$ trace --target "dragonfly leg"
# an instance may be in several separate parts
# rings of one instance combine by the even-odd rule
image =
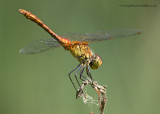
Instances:
[[[91,79],[93,83],[94,78],[93,80],[92,76],[90,72],[89,65],[87,65],[86,70],[87,74]]]
[[[76,87],[71,78],[71,74],[78,68],[82,65],[79,64],[78,66],[71,71],[68,75],[70,80],[76,91],[77,91]]]
[[[88,80],[89,81],[85,76],[83,76],[83,72],[84,72],[85,66],[82,67],[81,71],[80,71],[80,78],[82,81]],[[83,77],[84,79],[81,78]],[[86,79],[84,80],[84,79]]]
[[[77,75],[80,70],[82,66],[83,65],[80,65],[74,76],[75,76],[77,82],[80,87],[80,84],[78,80]]]

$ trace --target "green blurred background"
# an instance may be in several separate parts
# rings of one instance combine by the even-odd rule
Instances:
[[[111,0],[0,0],[0,80],[0,114],[71,114],[88,114],[93,111],[97,114],[98,112],[98,107],[94,105],[93,106],[89,106],[83,103],[81,99],[76,99],[74,90],[67,75],[78,63],[78,61],[72,57],[70,53],[61,48],[48,51],[43,53],[32,55],[25,55],[19,54],[19,50],[33,40],[36,40],[51,37],[46,32],[35,24],[28,20],[18,12],[18,9],[24,9],[31,12],[41,19],[54,31],[58,34],[60,33],[73,32],[94,32],[100,30],[107,30],[129,28],[139,28],[143,30],[143,34],[138,36],[106,41],[90,45],[96,54],[100,55],[103,61],[103,65],[97,70],[91,70],[93,77],[102,85],[108,85],[107,89],[108,103],[106,107],[105,113],[110,114],[160,114],[160,40],[159,36],[160,26],[160,10],[158,0],[119,0],[115,1]],[[142,4],[157,5],[154,7],[125,7],[119,6],[125,4]]]

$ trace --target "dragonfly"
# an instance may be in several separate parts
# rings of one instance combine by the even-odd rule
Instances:
[[[141,30],[139,29],[125,29],[113,31],[100,31],[93,33],[65,33],[60,36],[55,33],[38,18],[33,14],[32,13],[22,9],[19,9],[19,12],[25,16],[28,19],[36,23],[52,36],[52,37],[53,38],[36,40],[32,42],[25,47],[20,50],[20,53],[23,54],[32,54],[41,52],[46,51],[50,49],[54,49],[59,47],[63,47],[66,50],[70,51],[71,53],[79,62],[78,66],[77,66],[71,71],[70,71],[68,75],[71,82],[76,91],[78,90],[72,80],[71,75],[74,71],[75,73],[74,75],[79,87],[80,85],[77,76],[79,72],[80,78],[83,81],[87,79],[83,74],[83,73],[86,68],[86,72],[90,79],[93,80],[90,70],[90,68],[93,69],[98,69],[102,64],[102,59],[91,50],[89,46],[90,43],[93,43],[106,40],[124,37],[133,36],[140,34],[141,34]]]

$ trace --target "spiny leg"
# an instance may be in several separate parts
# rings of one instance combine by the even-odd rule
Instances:
[[[80,72],[80,78],[83,82],[84,80],[83,78],[82,80],[84,69],[85,67],[83,66]]]
[[[77,73],[78,73],[82,66],[81,64],[75,74],[75,77],[78,84],[80,87],[80,84],[77,77]]]
[[[80,63],[78,66],[71,71],[68,75],[70,80],[76,91],[77,91],[76,87],[71,78],[71,74],[78,68],[82,65]]]
[[[93,80],[92,76],[90,72],[89,65],[87,65],[86,70],[87,74],[91,79],[93,83],[94,78]]]
[[[85,80],[88,80],[90,82],[90,80],[87,79],[85,76],[83,76],[83,73],[86,66],[83,66],[83,64],[81,66],[83,66],[80,72],[80,78],[84,82]],[[84,92],[83,92],[83,88],[80,87],[80,89],[77,91],[77,93],[76,93],[76,98],[78,99],[79,97],[82,96],[82,95]],[[82,79],[82,76],[84,79]],[[84,79],[86,79],[84,80]]]
[[[84,72],[85,66],[82,67],[81,71],[80,71],[80,78],[82,81],[88,80],[89,81],[85,76],[83,76],[83,72]],[[81,78],[83,77],[84,79]],[[84,80],[84,79],[86,79]]]
[[[80,86],[80,89],[77,90],[76,96],[77,100],[83,93],[83,88],[82,90]],[[80,78],[82,81],[86,81],[82,79],[85,66],[81,65],[82,66],[83,66],[80,72]]]

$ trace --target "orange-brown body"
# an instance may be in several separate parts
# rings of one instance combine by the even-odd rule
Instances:
[[[77,58],[81,65],[82,64],[86,66],[91,65],[89,66],[93,69],[97,69],[100,65],[101,67],[102,62],[101,58],[97,55],[94,54],[91,50],[88,45],[89,44],[85,42],[71,41],[67,39],[63,38],[59,36],[55,33],[48,27],[39,19],[36,16],[29,12],[25,10],[21,9],[19,11],[27,18],[36,23],[40,26],[47,32],[56,40],[67,50],[69,50],[74,57]]]

